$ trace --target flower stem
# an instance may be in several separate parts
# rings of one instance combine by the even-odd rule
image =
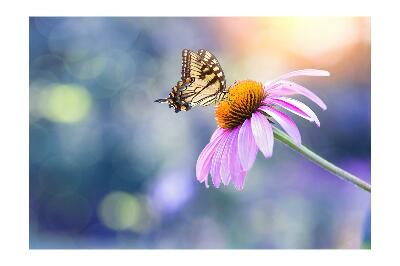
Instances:
[[[321,167],[329,171],[340,178],[349,182],[368,192],[371,192],[371,185],[357,177],[342,169],[333,164],[316,154],[312,151],[303,145],[298,146],[293,142],[289,136],[279,129],[273,126],[274,135],[276,139],[280,141],[299,153],[308,159],[312,161]]]

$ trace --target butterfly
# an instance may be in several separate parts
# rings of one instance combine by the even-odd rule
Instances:
[[[159,99],[155,100],[155,102],[164,103],[168,103],[169,108],[174,108],[176,113],[183,110],[187,111],[196,105],[205,106],[218,103],[225,98],[227,93],[225,76],[221,66],[215,56],[207,50],[201,49],[195,52],[185,48],[182,52],[182,65],[181,78],[173,88],[167,98]]]

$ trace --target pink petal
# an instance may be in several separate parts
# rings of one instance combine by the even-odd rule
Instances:
[[[218,127],[214,132],[211,137],[210,139],[210,143],[211,142],[217,137],[221,135],[225,130],[225,129]]]
[[[288,102],[283,100],[284,97],[268,97],[268,101],[264,100],[261,102],[264,103],[266,105],[276,105],[292,112],[303,118],[304,118],[312,122],[314,122],[313,119],[302,110],[296,106]]]
[[[247,173],[246,171],[239,171],[234,177],[233,182],[236,189],[240,191],[243,190],[245,181],[245,177]]]
[[[220,174],[222,182],[224,185],[228,185],[232,176],[231,173],[229,156],[233,148],[237,145],[237,140],[235,143],[235,135],[237,135],[237,130],[232,130],[229,136],[225,147],[222,156],[221,161]]]
[[[237,128],[233,130],[235,131],[234,137],[232,143],[231,149],[229,153],[230,168],[231,176],[231,180],[233,181],[234,185],[237,190],[242,190],[244,186],[246,171],[243,170],[240,161],[238,153],[238,137],[239,129],[237,126]]]
[[[206,181],[206,185],[208,188],[207,180],[208,174],[210,170],[212,158],[221,139],[221,138],[227,134],[226,130],[220,134],[216,137],[215,136],[214,140],[209,143],[208,143],[199,156],[197,161],[196,168],[196,176],[198,181],[202,182]]]
[[[282,127],[294,141],[296,145],[300,146],[301,144],[301,136],[299,131],[296,125],[292,119],[287,115],[286,114],[275,109],[267,106],[262,106],[258,109],[265,112],[269,115],[282,126]]]
[[[310,69],[302,69],[304,70],[299,70],[290,72],[282,75],[280,76],[275,79],[270,83],[271,85],[277,81],[286,79],[297,76],[329,76],[330,74],[329,72],[324,70]]]
[[[269,122],[265,116],[258,112],[253,113],[253,114],[251,118],[251,126],[253,135],[256,143],[261,152],[263,153],[265,157],[270,157],[272,156],[273,144],[274,139],[273,134],[272,127]]]
[[[317,116],[316,115],[308,106],[301,102],[297,100],[285,97],[270,97],[270,101],[271,103],[279,106],[288,110],[297,115],[317,124],[317,126],[320,126],[320,122]]]
[[[226,130],[227,134],[223,134],[223,135],[217,147],[216,148],[214,155],[211,162],[211,166],[210,173],[212,177],[212,181],[215,187],[217,188],[220,186],[221,180],[220,170],[222,157],[226,144],[229,138],[231,132],[230,130]]]
[[[250,119],[246,119],[244,123],[242,125],[239,132],[238,139],[238,153],[241,164],[244,170],[247,171],[251,168],[256,158],[257,153],[258,149],[254,139],[253,134],[251,128],[251,124]]]
[[[328,109],[327,108],[326,104],[316,95],[308,89],[296,83],[288,81],[279,81],[276,85],[280,84],[273,89],[269,89],[268,92],[270,96],[279,96],[288,95],[299,94],[303,95],[307,97],[318,105],[324,110]]]

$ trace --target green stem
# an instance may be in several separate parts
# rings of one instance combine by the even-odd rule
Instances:
[[[280,141],[299,153],[308,159],[312,161],[321,167],[329,171],[340,178],[344,180],[348,181],[362,189],[368,192],[371,192],[371,185],[357,177],[342,169],[333,164],[316,154],[312,151],[303,145],[298,146],[293,142],[289,136],[279,129],[273,126],[274,135],[276,139]]]

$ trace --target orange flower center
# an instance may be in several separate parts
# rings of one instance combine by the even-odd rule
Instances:
[[[264,91],[262,83],[254,81],[248,80],[237,82],[230,87],[228,93],[226,97],[216,108],[215,116],[219,127],[227,129],[231,129],[236,127],[242,124],[246,119],[250,118],[253,113],[259,108],[262,103],[262,100],[266,97],[266,93]]]

